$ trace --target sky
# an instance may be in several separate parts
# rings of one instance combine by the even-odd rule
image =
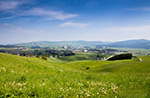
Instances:
[[[0,0],[0,44],[10,44],[27,42],[38,41],[73,41],[77,40],[96,41],[113,41],[111,42],[119,41],[135,39],[146,39],[150,40],[150,0]]]

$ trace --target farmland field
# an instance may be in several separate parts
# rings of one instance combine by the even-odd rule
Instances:
[[[38,58],[22,57],[8,54],[0,53],[0,98],[11,97],[37,97],[41,98],[45,97],[50,98],[74,98],[78,97],[85,98],[91,97],[92,98],[119,98],[117,97],[126,98],[149,98],[150,96],[150,56],[145,56],[139,57],[143,61],[137,61],[137,57],[131,60],[109,61],[88,60],[87,55],[80,56],[78,55],[75,57],[70,58],[72,60],[67,60],[68,58],[56,59],[52,58],[52,59],[45,60]],[[82,58],[87,58],[87,60],[82,60]],[[81,60],[79,60],[81,56]]]

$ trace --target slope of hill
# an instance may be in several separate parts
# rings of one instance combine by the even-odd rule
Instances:
[[[150,66],[149,68],[150,60],[149,62],[150,56],[142,57],[143,61],[142,62],[134,60],[116,61],[112,62],[112,61],[96,61],[89,60],[85,61],[63,62],[55,60],[54,61],[50,60],[46,61],[39,58],[31,58],[16,56],[8,54],[0,53],[0,97],[47,97],[47,98],[51,97],[55,98],[62,97],[72,98],[81,97],[96,97],[94,98],[103,97],[124,97],[135,98],[139,97],[141,98],[150,97],[149,93],[150,89]],[[86,67],[90,67],[87,71]]]

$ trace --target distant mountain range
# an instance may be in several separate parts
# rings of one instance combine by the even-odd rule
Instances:
[[[25,46],[29,46],[27,47],[36,46],[44,47],[57,46],[66,46],[64,45],[69,46],[95,46],[100,45],[105,43],[101,41],[84,41],[80,40],[82,41],[44,41],[32,42],[26,43],[16,44],[14,45]]]
[[[140,39],[138,40],[132,40],[122,41],[109,43],[107,44],[103,44],[108,47],[113,47],[126,48],[141,48],[150,49],[150,40]],[[99,45],[96,47],[101,47],[101,45]]]
[[[124,41],[114,42],[110,42],[94,41],[44,41],[32,42],[17,44],[14,45],[21,46],[26,46],[30,47],[35,46],[45,47],[56,46],[65,46],[63,45],[70,46],[90,46],[103,47],[101,46],[112,47],[127,48],[141,48],[150,49],[150,40],[140,39],[136,40],[130,40]]]

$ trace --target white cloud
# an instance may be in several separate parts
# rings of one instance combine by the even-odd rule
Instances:
[[[9,17],[1,18],[2,19],[10,19],[22,16],[36,16],[40,17],[44,20],[55,20],[53,19],[61,20],[65,20],[71,18],[79,16],[76,14],[71,14],[65,13],[61,11],[47,10],[46,10],[42,8],[34,8],[27,10],[23,11],[19,10],[21,11],[11,13],[13,14],[13,15]]]
[[[56,19],[59,20],[64,20],[78,16],[79,15],[75,14],[66,13],[62,11],[57,11],[49,9],[39,8],[33,8],[27,9],[25,10],[21,9],[21,6],[24,4],[33,4],[28,0],[2,0],[4,1],[0,1],[0,11],[7,12],[7,13],[11,13],[11,15],[10,16],[1,18],[2,19],[10,19],[23,16],[37,16],[44,20],[52,20]]]
[[[70,27],[83,28],[89,25],[90,24],[79,23],[67,22],[64,23],[58,26],[61,27]]]
[[[19,1],[0,1],[0,10],[2,10],[2,11],[15,9],[20,5],[24,3],[25,2]]]
[[[137,7],[135,8],[125,8],[126,11],[150,11],[150,7]]]
[[[45,18],[43,19],[49,20],[56,19],[60,20],[64,20],[70,18],[72,18],[78,16],[77,14],[68,14],[63,12],[50,10],[46,10],[41,8],[35,8],[25,11],[21,14],[18,15],[21,16],[40,16]]]

